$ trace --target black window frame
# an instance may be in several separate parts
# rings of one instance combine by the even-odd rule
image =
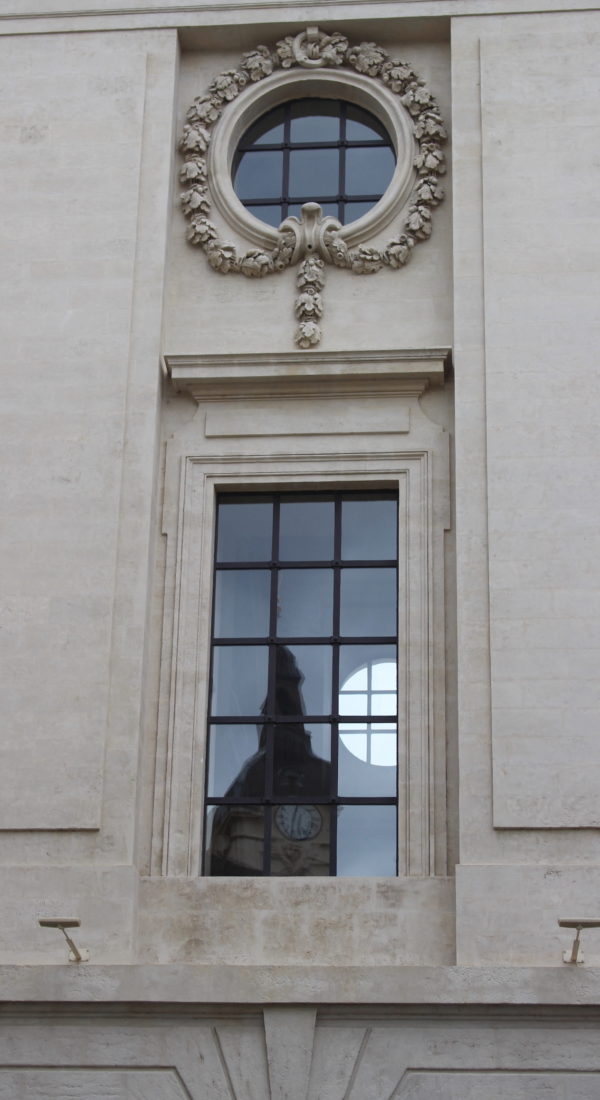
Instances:
[[[369,193],[349,195],[346,191],[346,154],[349,149],[372,148],[390,148],[395,162],[397,154],[390,136],[371,139],[350,139],[345,135],[349,109],[359,111],[381,131],[386,134],[384,126],[372,112],[348,101],[339,99],[327,99],[328,103],[337,104],[339,111],[340,135],[337,140],[314,141],[304,142],[292,140],[291,135],[292,112],[300,104],[323,101],[321,97],[303,97],[289,100],[272,108],[248,127],[237,146],[232,166],[232,179],[234,190],[245,208],[280,207],[282,221],[288,216],[290,207],[302,206],[304,202],[317,202],[322,205],[337,206],[337,218],[344,225],[346,207],[351,204],[369,203],[371,208],[378,202],[391,182],[391,177],[383,191],[379,190]],[[332,196],[319,193],[291,195],[289,187],[290,153],[300,150],[316,150],[337,149],[339,154],[338,171],[338,192]],[[282,152],[281,190],[278,196],[267,198],[242,198],[236,187],[236,175],[244,153],[274,152]],[[274,118],[282,113],[283,141],[257,143],[248,139],[258,122],[267,122],[270,116]]]
[[[394,713],[372,716],[339,714],[339,654],[341,645],[370,645],[393,646],[398,660],[398,546],[396,540],[396,557],[384,559],[341,559],[341,513],[343,500],[391,500],[399,507],[399,493],[394,490],[380,490],[365,486],[364,490],[250,492],[217,493],[213,564],[210,672],[208,698],[207,731],[213,726],[252,725],[263,724],[266,729],[265,797],[247,796],[228,797],[208,795],[210,740],[207,736],[204,817],[206,831],[209,810],[217,806],[264,806],[264,838],[262,871],[246,871],[251,876],[270,876],[272,810],[278,806],[308,805],[328,808],[330,816],[329,833],[330,843],[329,878],[337,875],[337,808],[345,805],[394,806],[396,814],[394,875],[398,873],[398,780],[399,774],[398,693],[396,689],[396,709]],[[338,791],[338,761],[339,727],[353,723],[366,725],[374,722],[394,722],[396,731],[396,788],[394,796],[341,796]],[[331,733],[330,794],[322,796],[285,794],[277,796],[273,789],[274,729],[295,722],[329,724]],[[276,715],[273,711],[277,654],[278,647],[293,645],[330,645],[332,649],[332,714]],[[333,570],[333,633],[327,636],[277,636],[277,585],[273,577],[282,569],[326,569]],[[259,715],[212,715],[212,697],[215,650],[222,646],[262,646],[268,646],[268,690],[267,709]],[[396,632],[392,635],[342,635],[340,631],[340,591],[342,570],[392,568],[395,572],[395,614]],[[215,605],[218,573],[223,570],[270,570],[270,609],[269,635],[262,637],[215,637]],[[292,561],[278,557],[279,535],[279,517],[281,502],[292,501],[334,501],[334,554],[332,559]],[[217,561],[218,508],[221,502],[234,503],[268,502],[273,504],[271,559],[223,562]],[[202,874],[211,877],[205,837],[202,860]]]

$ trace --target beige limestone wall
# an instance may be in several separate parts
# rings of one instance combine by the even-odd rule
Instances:
[[[362,966],[451,965],[454,961],[454,879],[440,877],[415,879],[249,879],[198,879],[191,880],[143,879],[140,885],[138,960],[145,963],[200,963],[204,965],[257,966],[345,966],[350,960]]]
[[[4,170],[2,187],[5,311],[2,458],[10,521],[2,532],[4,731],[0,749],[0,858],[8,864],[119,862],[132,860],[154,474],[162,293],[170,172],[169,149],[177,55],[174,33],[156,33],[2,38],[1,104]],[[37,923],[36,893],[44,896],[43,878],[23,892],[18,871],[5,870],[3,904],[10,906],[20,896],[22,924]],[[56,869],[53,888],[60,895],[61,870]],[[83,867],[76,894],[85,894]]]
[[[0,1097],[4,1100],[64,1100],[132,1100],[150,1096],[155,1100],[292,1100],[338,1100],[342,1097],[372,1100],[393,1095],[402,1100],[530,1100],[596,1100],[600,1093],[597,1047],[597,1017],[580,1012],[572,1015],[532,1012],[449,1011],[432,1016],[409,1010],[374,1011],[360,1004],[346,1010],[274,1005],[239,1011],[230,1017],[208,1006],[183,1013],[172,1009],[158,1016],[147,1011],[86,1014],[76,1020],[68,1013],[55,1014],[51,1024],[42,1012],[6,1015],[0,1046]]]
[[[453,81],[457,542],[458,598],[458,657],[461,867],[457,879],[457,959],[462,964],[545,962],[559,960],[557,918],[596,913],[599,840],[597,831],[598,749],[597,641],[594,611],[597,601],[597,434],[593,426],[598,374],[590,368],[598,327],[598,171],[593,132],[598,24],[596,15],[558,13],[522,18],[503,17],[452,22]]]

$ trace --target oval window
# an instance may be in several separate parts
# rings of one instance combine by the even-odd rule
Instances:
[[[356,221],[376,204],[385,192],[395,171],[396,155],[390,138],[384,126],[374,115],[363,108],[343,100],[304,98],[287,102],[269,111],[247,129],[237,148],[233,163],[233,183],[236,194],[248,212],[275,228],[290,214],[299,217],[302,204],[313,201],[320,203],[324,215],[333,215],[343,224]]]

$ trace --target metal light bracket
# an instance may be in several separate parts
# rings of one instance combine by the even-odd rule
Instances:
[[[572,965],[584,965],[584,956],[580,949],[580,935],[583,928],[600,928],[600,920],[596,919],[566,919],[557,921],[560,927],[575,929],[576,933],[571,950],[563,951],[563,962]]]
[[[70,949],[69,954],[69,962],[82,963],[80,962],[89,961],[90,955],[89,950],[77,947],[73,940],[66,930],[68,928],[73,928],[80,927],[81,923],[79,919],[62,918],[39,918],[39,926],[45,927],[57,928],[62,932]]]

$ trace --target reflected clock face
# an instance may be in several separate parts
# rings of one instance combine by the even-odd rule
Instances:
[[[299,805],[283,805],[278,807],[275,813],[275,823],[280,832],[288,839],[299,840],[306,840],[314,838],[320,832],[322,825],[322,815],[315,806]]]

